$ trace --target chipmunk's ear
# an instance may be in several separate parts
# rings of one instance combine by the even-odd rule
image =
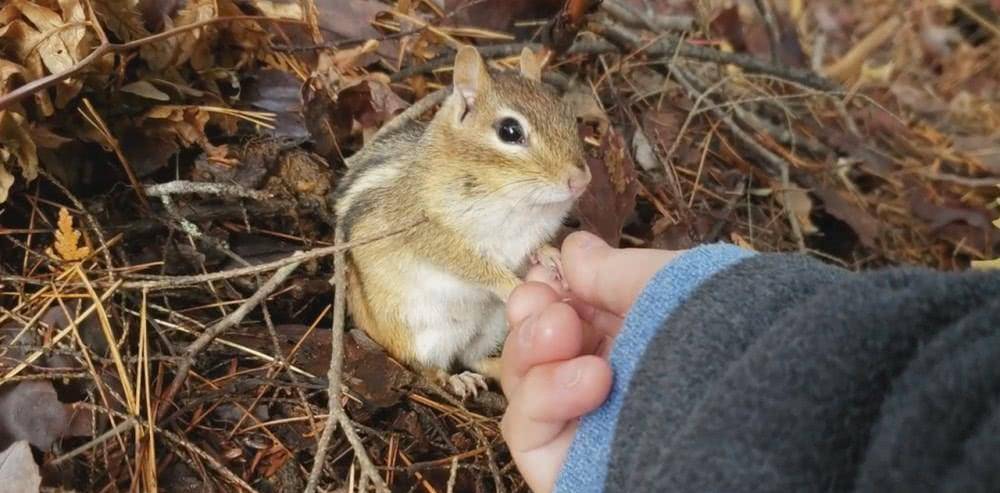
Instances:
[[[491,82],[490,77],[483,60],[476,49],[471,46],[467,45],[460,48],[456,56],[453,72],[453,83],[455,93],[461,95],[467,109],[474,107],[477,97],[481,96]]]
[[[541,81],[541,63],[537,56],[526,46],[522,51],[520,57],[520,67],[521,75],[529,80]]]

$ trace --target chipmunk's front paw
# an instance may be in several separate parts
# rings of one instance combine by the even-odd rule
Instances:
[[[450,375],[447,381],[448,385],[452,392],[456,394],[459,398],[463,400],[470,395],[477,397],[479,390],[488,390],[487,382],[485,376],[469,371],[465,371],[459,374]]]
[[[544,245],[530,255],[530,260],[533,265],[542,265],[552,272],[556,280],[560,282],[564,289],[568,289],[568,284],[563,273],[563,268],[561,260],[561,254],[560,250],[550,245]]]

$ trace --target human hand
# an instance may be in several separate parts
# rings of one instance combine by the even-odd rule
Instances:
[[[516,464],[532,490],[539,493],[551,491],[574,436],[579,418],[602,404],[610,391],[612,376],[607,358],[614,337],[620,330],[625,316],[635,299],[655,273],[680,253],[661,250],[612,248],[591,233],[579,232],[566,237],[562,250],[562,266],[568,290],[543,266],[534,267],[527,276],[527,282],[514,290],[508,301],[507,314],[511,330],[503,349],[501,382],[509,403],[502,422],[502,432]]]

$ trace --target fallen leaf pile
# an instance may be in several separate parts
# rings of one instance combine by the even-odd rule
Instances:
[[[549,58],[542,75],[575,110],[594,180],[559,235],[586,228],[621,246],[681,249],[722,240],[760,251],[799,251],[852,270],[907,263],[949,270],[996,267],[1000,240],[1000,3],[994,0],[921,1],[469,0],[8,0],[0,3],[0,484],[38,492],[40,485],[77,491],[356,491],[361,484],[410,492],[461,491],[527,491],[498,432],[504,401],[498,389],[459,403],[390,358],[334,310],[331,195],[349,157],[396,115],[449,82],[456,47],[476,44],[495,69],[514,69],[524,45]],[[330,388],[344,412],[330,414]]]

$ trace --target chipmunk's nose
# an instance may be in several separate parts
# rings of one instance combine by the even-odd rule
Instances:
[[[584,165],[582,169],[576,169],[571,173],[567,183],[569,189],[574,198],[581,196],[586,189],[591,180],[591,173],[588,166]]]

